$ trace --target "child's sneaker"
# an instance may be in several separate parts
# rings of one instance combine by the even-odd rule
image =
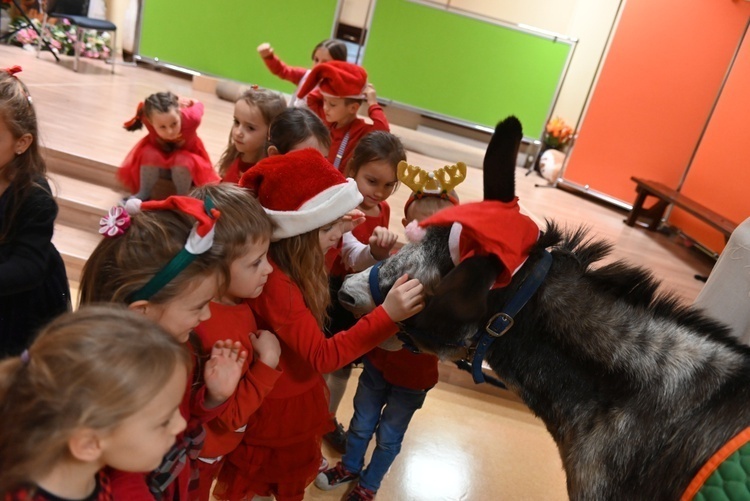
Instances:
[[[344,454],[346,451],[346,442],[347,440],[346,433],[341,423],[338,422],[336,418],[334,418],[333,421],[335,425],[335,430],[331,432],[325,434],[323,438],[327,441],[332,448],[341,454]]]
[[[349,493],[345,499],[345,501],[373,501],[377,492],[363,487],[358,482],[354,489]]]
[[[348,472],[343,466],[340,460],[336,465],[336,466],[318,474],[314,482],[317,487],[323,490],[330,490],[355,480],[360,476],[357,474]]]

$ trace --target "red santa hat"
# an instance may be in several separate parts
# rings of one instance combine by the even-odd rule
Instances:
[[[243,175],[239,184],[253,191],[274,223],[272,239],[277,240],[303,234],[322,227],[340,218],[360,204],[363,199],[354,180],[346,178],[314,148],[307,148],[282,155],[271,156],[260,161]]]
[[[362,67],[343,61],[334,60],[316,65],[310,72],[297,94],[300,99],[317,87],[324,96],[342,98],[365,99],[364,90],[367,83],[367,73]]]
[[[503,287],[510,283],[512,276],[525,263],[531,249],[539,239],[539,228],[528,216],[521,214],[517,198],[511,202],[487,201],[465,204],[446,208],[419,223],[423,228],[435,225],[451,227],[449,246],[452,259],[455,265],[467,258],[476,255],[495,255],[504,264],[504,269],[497,278],[493,287]]]

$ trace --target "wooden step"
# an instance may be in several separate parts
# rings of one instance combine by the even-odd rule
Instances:
[[[52,241],[61,255],[65,264],[68,277],[70,281],[79,282],[84,264],[94,249],[98,244],[102,237],[95,230],[94,232],[66,225],[58,222],[55,226],[55,229]]]
[[[122,189],[117,181],[115,176],[118,166],[109,164],[63,151],[49,148],[43,148],[42,153],[47,163],[48,172],[61,174],[73,178],[89,182],[93,184],[109,188],[118,191]]]
[[[58,173],[49,173],[51,185],[60,209],[58,215],[57,222],[92,232],[97,234],[99,220],[106,214],[108,210],[122,199],[123,194],[110,188]]]

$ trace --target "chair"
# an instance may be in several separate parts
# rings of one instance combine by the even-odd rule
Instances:
[[[729,325],[734,335],[744,343],[750,345],[750,217],[734,229],[724,249],[709,276],[705,285],[695,300],[694,305],[702,309],[709,315]]]
[[[113,33],[111,41],[110,51],[112,68],[112,74],[115,70],[115,53],[117,28],[115,24],[106,20],[92,18],[87,16],[89,5],[89,0],[42,0],[43,12],[42,34],[46,30],[48,18],[52,18],[67,19],[76,29],[76,36],[77,40],[82,40],[84,30],[91,30],[109,32]],[[80,54],[82,49],[82,45],[76,42],[74,52],[75,56],[74,63],[74,71],[78,71]]]

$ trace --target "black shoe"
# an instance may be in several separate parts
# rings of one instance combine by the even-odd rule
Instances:
[[[334,422],[337,428],[334,431],[327,433],[323,437],[333,449],[343,455],[346,451],[346,439],[347,441],[346,433],[342,425],[334,418]]]

